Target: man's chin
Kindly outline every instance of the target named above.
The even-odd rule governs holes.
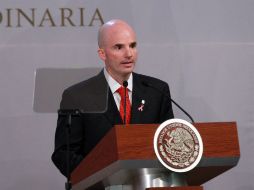
[[[123,66],[123,71],[127,73],[129,73],[133,72],[134,68],[134,65],[132,64],[127,64]]]
[[[132,67],[130,68],[125,68],[122,73],[125,75],[129,75],[133,72],[134,68]]]

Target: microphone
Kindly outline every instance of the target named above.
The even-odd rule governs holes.
[[[142,84],[147,87],[150,87],[160,92],[161,93],[165,96],[169,98],[172,103],[173,101],[174,105],[175,105],[184,113],[185,113],[192,122],[193,123],[195,123],[194,120],[190,115],[191,114],[186,113],[188,112],[186,111],[177,103],[168,95],[166,94],[162,91],[156,87],[152,85],[146,81],[142,81]]]
[[[123,122],[125,126],[126,122],[126,91],[128,84],[128,82],[127,81],[123,81],[124,93],[124,122]]]
[[[123,86],[126,88],[128,86],[128,82],[127,81],[123,81]]]

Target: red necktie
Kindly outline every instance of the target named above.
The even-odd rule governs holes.
[[[122,120],[123,122],[124,120],[124,104],[125,94],[125,90],[123,86],[122,86],[116,91],[120,94],[121,98],[120,105],[120,109],[119,109]],[[131,106],[129,97],[128,93],[128,89],[126,87],[126,124],[129,124],[130,123],[131,111]]]

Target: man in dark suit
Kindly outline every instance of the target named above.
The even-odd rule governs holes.
[[[70,145],[71,151],[70,158],[71,172],[81,161],[96,145],[111,128],[116,124],[123,124],[124,117],[128,123],[133,124],[161,123],[168,119],[173,118],[173,113],[170,98],[170,93],[168,84],[158,79],[134,73],[133,71],[137,58],[136,38],[135,33],[131,27],[123,21],[119,20],[111,20],[103,25],[99,30],[98,39],[98,43],[99,47],[98,54],[101,59],[105,64],[104,69],[96,76],[73,86],[64,91],[61,103],[60,108],[80,108],[85,112],[81,117],[72,117],[72,122],[70,138]],[[66,138],[65,127],[68,120],[63,116],[59,116],[57,126],[55,140],[55,150],[51,158],[62,174],[67,175],[66,170]],[[128,100],[130,103],[130,112],[123,117],[120,113],[122,103],[120,94],[118,90],[123,85],[124,81],[128,81],[127,92]],[[129,120],[125,118],[128,115]]]

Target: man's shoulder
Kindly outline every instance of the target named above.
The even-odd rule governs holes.
[[[133,79],[138,81],[145,85],[161,86],[169,85],[166,82],[160,79],[150,76],[136,73],[133,73]]]
[[[90,78],[85,80],[72,85],[64,90],[66,92],[77,92],[81,90],[83,91],[84,90],[88,90],[88,91],[92,90],[96,90],[97,89],[101,86],[105,86],[105,82],[106,82],[105,78],[102,72],[100,72],[100,73]]]
[[[85,112],[99,112],[103,110],[104,111],[107,105],[106,106],[107,101],[108,89],[106,84],[106,80],[103,74],[99,73],[99,74],[95,76],[83,81],[73,85],[68,88],[63,92],[62,97],[61,106],[60,104],[61,109],[79,109]]]

